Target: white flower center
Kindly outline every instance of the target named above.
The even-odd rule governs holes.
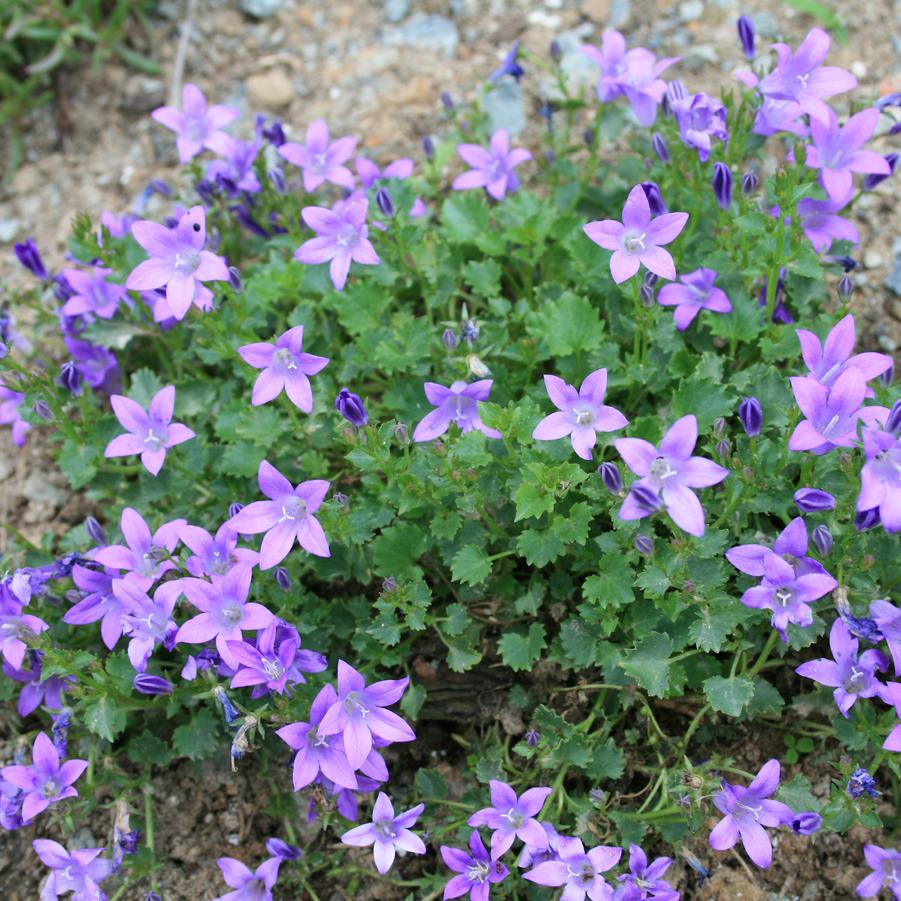
[[[187,251],[180,251],[176,253],[174,263],[174,269],[180,275],[192,275],[198,268],[200,261],[200,253],[194,249]]]
[[[466,867],[465,874],[467,879],[472,883],[482,884],[486,882],[490,875],[490,864],[486,861],[478,861],[472,860],[470,864]]]
[[[633,231],[629,231],[623,237],[622,242],[623,248],[627,253],[632,254],[640,253],[646,251],[645,243],[646,237],[646,233],[640,233]]]

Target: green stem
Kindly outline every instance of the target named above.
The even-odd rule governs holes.
[[[145,831],[145,844],[149,851],[154,854],[154,821],[152,799],[153,788],[148,781],[143,787],[144,797]],[[147,779],[149,780],[151,774],[147,773]]]
[[[773,649],[779,641],[778,633],[772,631],[769,636],[766,643],[761,651],[757,660],[746,674],[752,678],[758,674],[763,667]]]

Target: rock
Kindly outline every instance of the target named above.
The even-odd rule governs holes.
[[[584,23],[577,28],[559,33],[555,38],[562,52],[560,64],[568,84],[572,90],[577,91],[585,87],[593,87],[598,80],[599,70],[598,65],[580,51],[581,46],[590,41],[593,30],[591,23]],[[559,98],[559,90],[554,79],[547,78],[542,84],[543,92],[552,98]]]
[[[8,243],[13,241],[19,231],[20,223],[18,219],[14,218],[4,218],[0,220],[0,243]]]
[[[606,26],[609,20],[612,6],[612,0],[586,0],[582,5],[582,11],[583,15],[598,25]]]
[[[872,269],[877,268],[883,264],[884,260],[883,255],[876,250],[867,250],[863,258],[864,266],[868,269]]]
[[[893,271],[885,280],[885,286],[895,294],[901,297],[901,251],[895,254]]]
[[[683,0],[678,6],[678,11],[681,21],[686,22],[693,21],[700,18],[704,12],[704,5],[702,0]]]
[[[252,74],[245,82],[248,100],[252,107],[275,111],[288,107],[296,95],[293,83],[287,72],[281,68],[274,68],[264,72]]]
[[[765,11],[755,12],[751,17],[758,37],[759,38],[776,39],[781,32],[780,22],[772,13]]]
[[[506,76],[501,82],[496,83],[486,95],[483,102],[484,109],[489,118],[492,132],[502,128],[507,130],[511,136],[519,134],[524,128],[526,124],[526,116],[522,86],[518,82]]]
[[[630,0],[613,0],[609,17],[606,26],[612,29],[622,29],[627,25],[632,15],[631,4]]]
[[[420,13],[413,16],[403,25],[387,32],[384,38],[385,43],[407,45],[419,50],[439,53],[446,57],[454,57],[459,41],[459,35],[456,25],[446,17],[441,15]]]
[[[240,7],[242,11],[247,15],[257,19],[265,19],[271,17],[281,9],[284,4],[284,0],[241,0]]]
[[[126,80],[119,104],[120,108],[126,112],[137,114],[145,114],[162,105],[166,102],[166,95],[165,86],[162,80],[142,75],[133,75]]]
[[[894,353],[897,349],[897,343],[893,338],[886,334],[882,334],[877,337],[877,342],[882,350],[890,354]]]
[[[385,15],[389,22],[396,23],[400,22],[410,12],[411,0],[385,0]]]

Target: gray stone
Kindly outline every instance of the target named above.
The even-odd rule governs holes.
[[[632,13],[630,0],[613,0],[609,19],[605,27],[613,29],[622,29],[627,25],[631,17]]]
[[[0,220],[0,243],[7,243],[12,242],[19,230],[20,226],[19,220],[15,218],[4,218]]]
[[[595,86],[599,76],[599,68],[592,60],[580,51],[581,47],[590,40],[595,28],[589,23],[584,23],[576,28],[557,34],[556,40],[561,50],[561,58],[560,65],[570,89],[575,92],[585,87]],[[560,92],[555,79],[548,77],[542,83],[543,93],[553,99],[559,98]]]
[[[503,128],[507,130],[511,136],[519,134],[524,128],[526,124],[526,116],[522,86],[512,78],[506,77],[493,86],[484,98],[483,105],[485,111],[489,118],[492,131]]]
[[[460,38],[456,25],[445,16],[430,14],[416,14],[399,27],[386,32],[384,39],[385,43],[406,45],[419,50],[438,53],[451,58],[455,53]]]
[[[700,18],[704,12],[704,5],[702,0],[683,0],[678,7],[678,11],[681,21],[686,22],[693,21]]]
[[[257,19],[265,19],[270,17],[277,13],[284,5],[284,0],[241,0],[240,9],[247,15]]]
[[[758,37],[772,39],[779,37],[782,32],[779,20],[772,14],[766,11],[756,12],[751,16]]]
[[[400,22],[410,12],[411,0],[385,0],[385,15],[389,22],[396,23]]]
[[[897,349],[897,342],[890,336],[886,334],[882,334],[877,337],[877,342],[882,350],[889,354],[894,353]]]
[[[896,253],[894,261],[894,265],[892,273],[885,279],[885,286],[895,294],[901,297],[901,253]]]

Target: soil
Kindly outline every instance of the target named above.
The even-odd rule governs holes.
[[[212,101],[240,106],[248,130],[256,110],[292,123],[294,138],[316,117],[326,117],[334,134],[360,134],[362,151],[383,162],[402,154],[420,158],[419,139],[441,131],[445,120],[438,97],[446,89],[458,98],[469,97],[515,41],[544,58],[551,38],[569,34],[574,41],[596,41],[604,24],[615,24],[632,44],[649,45],[661,55],[685,55],[678,72],[690,89],[714,91],[741,62],[733,24],[740,12],[755,17],[763,44],[779,36],[795,45],[816,21],[775,0],[659,2],[644,0],[310,0],[283,0],[275,14],[259,20],[244,15],[237,0],[198,0],[183,80],[196,82]],[[12,256],[11,243],[34,236],[51,270],[64,266],[65,241],[73,215],[85,211],[96,221],[104,209],[122,212],[133,207],[151,178],[172,179],[177,168],[171,134],[150,121],[148,111],[168,100],[178,39],[189,0],[161,0],[150,38],[135,32],[133,45],[160,61],[165,77],[152,78],[115,63],[69,72],[59,80],[59,101],[35,112],[24,125],[25,161],[0,194],[0,285],[30,284]],[[183,762],[155,780],[156,847],[165,860],[158,882],[165,901],[205,900],[225,891],[214,859],[229,854],[254,865],[265,857],[264,841],[280,827],[265,810],[267,798],[251,760],[232,775],[225,759],[197,767]],[[714,855],[700,839],[690,848],[714,873],[701,889],[694,873],[679,859],[669,873],[686,900],[783,899],[814,901],[853,897],[853,887],[864,874],[861,845],[871,837],[858,828],[846,836],[829,835],[813,842],[782,829],[774,865],[770,871],[747,870],[734,855]],[[70,494],[51,460],[49,437],[36,428],[24,449],[14,449],[5,430],[0,433],[0,553],[5,547],[7,522],[35,544],[47,530],[62,532],[91,512],[81,497]],[[895,184],[890,180],[854,207],[862,239],[853,305],[862,322],[867,348],[893,353],[901,346],[901,300],[884,285],[901,253]],[[852,70],[862,82],[856,100],[900,91],[899,38],[886,24],[899,21],[898,0],[854,5],[845,46],[834,43],[829,62]],[[4,901],[34,900],[42,873],[29,846],[34,836],[60,837],[56,827],[42,819],[37,827],[0,836],[0,884]],[[739,767],[756,772],[775,739],[758,729],[728,736]],[[84,845],[109,843],[112,822],[99,812],[77,838]],[[401,42],[424,16],[434,16],[430,46]],[[828,793],[830,767],[808,762],[803,769],[822,798]],[[431,722],[421,752],[436,754],[451,724]],[[541,104],[537,78],[525,78],[523,108],[531,120]],[[402,898],[406,891],[385,881],[380,889],[366,888],[357,898]],[[0,705],[0,742],[11,739],[13,713],[10,705]],[[322,901],[347,897],[339,885],[316,886]],[[419,763],[409,755],[395,778],[406,784]],[[165,208],[155,197],[146,211],[154,216]],[[134,889],[123,901],[143,898],[143,890]],[[8,748],[0,744],[0,759],[9,760]],[[288,786],[287,770],[274,778]],[[8,151],[0,136],[0,159]],[[457,770],[447,761],[448,777]]]

